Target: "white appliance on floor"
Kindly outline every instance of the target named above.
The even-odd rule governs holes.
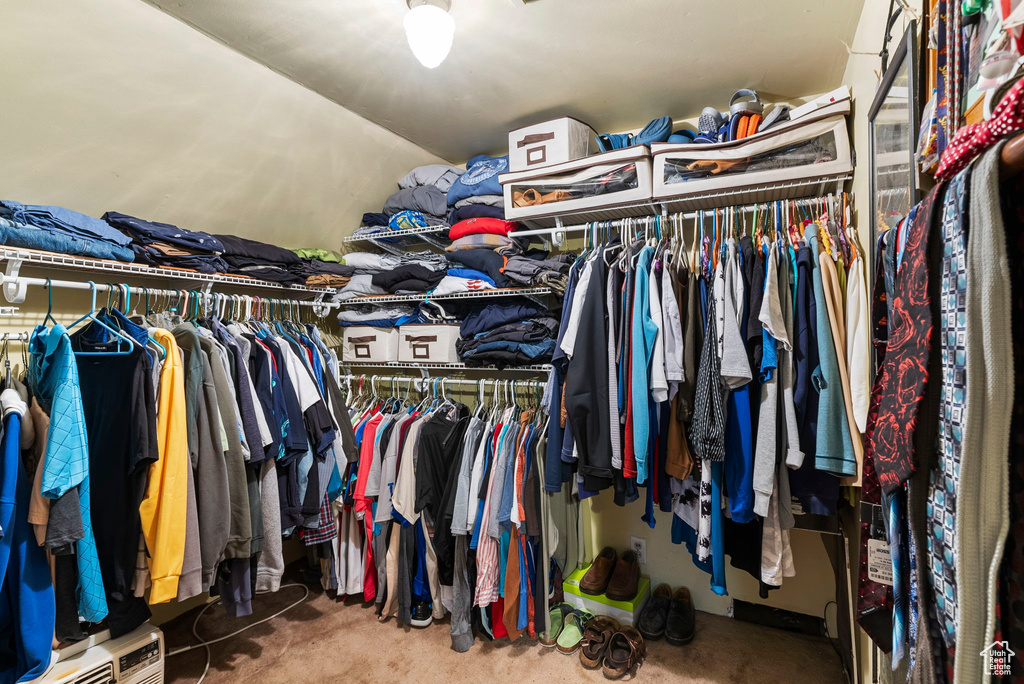
[[[32,684],[163,684],[165,649],[162,630],[147,623],[134,631],[116,639],[110,639],[109,631],[105,631],[55,653],[57,661],[42,678],[34,680]]]

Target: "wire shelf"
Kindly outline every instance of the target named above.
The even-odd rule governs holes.
[[[227,274],[207,274],[187,270],[113,261],[25,249],[0,248],[0,260],[9,261],[19,261],[25,264],[46,267],[67,268],[105,273],[114,273],[126,275],[218,284],[279,290],[296,293],[323,294],[328,295],[336,292],[335,288],[319,288],[300,285],[288,285],[252,278]]]
[[[491,298],[498,297],[521,296],[533,297],[552,294],[551,288],[546,287],[533,287],[529,288],[501,288],[476,291],[437,295],[422,294],[406,295],[387,295],[358,297],[338,302],[343,305],[353,305],[368,304],[422,302],[430,300],[445,300]]]
[[[516,220],[532,229],[550,228],[562,223],[586,223],[649,216],[659,214],[711,209],[740,204],[763,203],[781,200],[802,198],[823,194],[830,185],[843,183],[853,177],[849,173],[803,180],[757,185],[689,195],[685,197],[654,199],[614,206],[573,212],[554,213],[544,216]],[[514,232],[509,235],[525,234],[529,232]]]
[[[347,236],[341,239],[343,243],[364,242],[375,242],[381,240],[394,238],[399,239],[408,236],[413,236],[437,234],[446,232],[450,229],[447,225],[439,225],[398,231],[382,229],[380,232],[371,234]]]

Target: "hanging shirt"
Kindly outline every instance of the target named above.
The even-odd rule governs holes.
[[[636,479],[638,484],[645,484],[648,474],[648,460],[652,444],[650,438],[649,405],[651,401],[650,380],[650,369],[657,329],[650,316],[649,293],[649,271],[654,250],[648,246],[639,251],[635,271],[636,275],[633,300],[632,343],[630,366],[631,398],[633,417],[633,451],[636,462]]]

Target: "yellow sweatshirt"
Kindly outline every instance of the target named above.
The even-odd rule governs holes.
[[[176,598],[184,556],[188,487],[188,470],[191,466],[188,449],[184,376],[180,352],[174,336],[167,330],[156,328],[149,332],[168,351],[160,375],[157,426],[159,459],[149,467],[147,490],[139,509],[147,548],[152,587],[149,600],[151,604],[166,602]]]

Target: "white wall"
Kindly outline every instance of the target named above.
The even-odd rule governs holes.
[[[289,247],[310,246],[339,247],[339,237],[354,230],[363,211],[377,211],[399,177],[416,165],[437,161],[432,154],[263,67],[139,0],[6,0],[0,4],[0,198],[65,206],[97,217],[108,209],[212,232],[228,232]]]

